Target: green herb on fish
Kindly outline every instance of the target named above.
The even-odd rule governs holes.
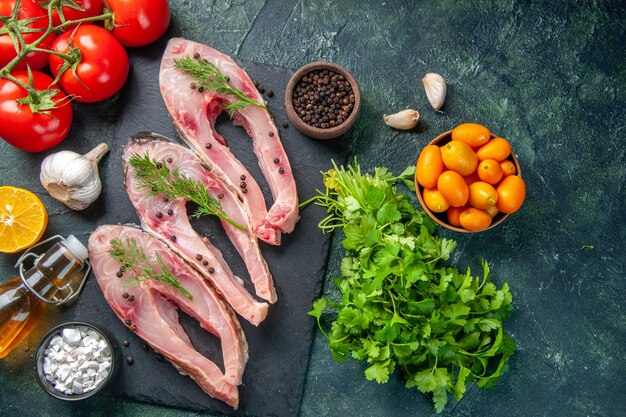
[[[189,56],[174,60],[175,67],[195,80],[197,88],[207,89],[210,91],[232,96],[237,99],[233,102],[224,103],[224,109],[228,112],[231,119],[236,111],[251,105],[266,109],[266,106],[248,97],[245,93],[231,85],[229,77],[223,74],[217,66],[205,60],[199,59],[194,59]]]
[[[376,168],[373,175],[363,174],[356,162],[348,168],[335,168],[323,173],[326,190],[311,200],[327,210],[329,214],[318,226],[326,232],[340,227],[345,235],[343,246],[348,254],[341,260],[340,275],[334,282],[342,296],[336,303],[324,297],[317,300],[308,314],[316,318],[320,328],[329,340],[329,348],[335,360],[344,361],[349,357],[369,363],[364,377],[385,384],[391,373],[397,370],[408,388],[415,388],[424,393],[432,393],[435,408],[438,413],[443,411],[450,393],[459,401],[464,394],[468,383],[476,380],[478,387],[491,388],[508,369],[508,360],[517,348],[514,342],[504,331],[502,322],[510,316],[512,296],[505,282],[500,289],[492,282],[487,261],[482,261],[483,277],[473,277],[469,269],[464,273],[441,262],[449,259],[456,245],[455,241],[434,236],[435,223],[422,212],[415,209],[408,196],[397,191],[393,185],[400,180],[410,185],[415,170],[409,168],[397,178],[385,168]],[[322,315],[332,320],[330,328],[324,331]],[[335,313],[326,316],[328,308]]]
[[[139,189],[146,188],[150,190],[150,195],[162,194],[168,198],[172,199],[179,198],[185,198],[199,205],[192,217],[199,218],[206,215],[214,215],[240,229],[241,230],[246,230],[246,228],[232,220],[222,209],[220,202],[211,196],[204,184],[182,175],[178,169],[169,170],[167,166],[150,159],[148,152],[142,157],[137,154],[130,155],[129,164],[133,167],[135,178],[139,181]]]
[[[193,298],[191,294],[184,288],[180,282],[166,267],[159,254],[156,254],[156,262],[150,262],[142,249],[138,247],[137,242],[133,239],[127,239],[125,246],[120,238],[115,238],[110,241],[111,250],[109,252],[113,258],[119,261],[124,267],[126,272],[130,274],[134,274],[133,278],[125,283],[125,286],[135,285],[145,280],[152,279],[162,282],[173,287],[189,299]]]

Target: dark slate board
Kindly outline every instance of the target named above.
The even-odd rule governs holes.
[[[123,325],[106,303],[94,278],[89,278],[75,311],[74,318],[101,325],[110,331],[120,345],[125,339],[130,342],[129,347],[122,347],[122,357],[132,356],[135,362],[130,367],[124,360],[112,390],[137,400],[190,409],[203,410],[238,416],[293,416],[298,412],[313,332],[314,321],[306,315],[315,297],[319,294],[329,248],[328,240],[317,228],[317,224],[324,216],[324,211],[316,206],[309,206],[301,212],[301,219],[292,235],[283,235],[283,244],[279,247],[262,244],[262,251],[273,274],[279,302],[270,307],[268,318],[257,328],[241,320],[249,345],[249,359],[240,388],[240,408],[236,411],[204,394],[190,378],[179,375],[172,365],[159,359],[154,352],[144,347],[144,343]],[[165,43],[161,42],[149,48],[131,52],[132,70],[121,98],[122,107],[115,137],[111,144],[111,153],[103,163],[104,189],[98,210],[97,224],[138,223],[138,218],[123,188],[121,165],[121,151],[129,136],[141,130],[150,130],[177,139],[158,89],[158,70]],[[251,77],[276,93],[267,104],[276,121],[296,179],[300,201],[308,199],[322,186],[320,171],[329,169],[331,159],[343,161],[347,139],[324,142],[317,142],[302,135],[292,127],[282,128],[282,122],[287,121],[282,96],[292,70],[251,63],[241,64]],[[234,127],[225,115],[218,119],[217,129],[228,141],[231,148],[259,182],[269,203],[272,199],[251,149],[251,142],[243,129]],[[246,280],[248,275],[243,262],[215,219],[194,222],[197,231],[206,235],[220,249],[236,274]],[[181,322],[198,350],[221,365],[221,352],[217,339],[200,329],[195,321],[181,313]]]

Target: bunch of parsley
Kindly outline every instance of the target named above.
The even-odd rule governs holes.
[[[502,321],[509,317],[512,297],[506,282],[500,290],[491,282],[487,262],[482,261],[483,279],[472,276],[469,268],[465,273],[444,264],[457,245],[454,241],[434,236],[435,223],[422,212],[415,209],[408,196],[397,191],[393,185],[400,179],[411,188],[414,169],[408,168],[397,178],[385,168],[376,168],[373,175],[362,174],[356,162],[348,168],[335,168],[323,173],[326,190],[311,200],[326,208],[329,214],[319,225],[325,231],[342,228],[345,235],[343,242],[346,254],[341,263],[341,276],[334,280],[342,295],[340,301],[332,302],[323,297],[317,300],[308,314],[316,318],[320,329],[329,340],[329,348],[335,360],[344,362],[349,356],[370,364],[365,371],[366,379],[386,383],[391,372],[398,371],[409,389],[414,387],[424,393],[432,393],[435,410],[440,413],[448,401],[449,392],[459,401],[466,390],[466,384],[475,381],[479,387],[491,388],[508,368],[507,361],[516,349],[515,343],[503,330]],[[337,312],[329,331],[324,331],[320,318],[327,307]]]

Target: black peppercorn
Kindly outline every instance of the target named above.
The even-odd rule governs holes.
[[[292,93],[292,100],[296,114],[305,122],[311,126],[324,129],[337,126],[347,119],[354,107],[354,95],[351,87],[344,77],[324,68],[323,70],[313,70],[301,78],[299,83]],[[339,118],[337,109],[342,109],[345,113]]]
[[[280,167],[282,168],[279,168],[278,172],[280,173],[278,174],[284,174],[284,168]]]
[[[203,256],[201,254],[197,254],[196,257],[197,260],[200,261],[202,260]]]
[[[210,149],[212,148],[212,144],[210,143],[206,143],[205,146],[206,149]]]
[[[157,212],[156,217],[160,219],[164,216],[163,215],[162,212]]]
[[[206,261],[203,261],[203,265],[206,266],[208,266],[208,261],[204,260]]]
[[[129,296],[130,295],[126,292],[122,294],[123,298],[127,299]]]
[[[269,132],[269,137],[273,137],[274,135],[274,133],[273,132]]]
[[[243,182],[246,178],[246,175],[242,174],[240,177],[240,178]]]
[[[123,276],[123,272],[121,271],[117,271],[116,274],[117,277],[120,278]]]
[[[134,302],[135,298],[133,295],[130,295],[128,299],[129,302]]]
[[[176,236],[174,235],[172,235],[170,239],[171,239],[172,242],[176,242]]]
[[[215,270],[213,267],[209,267],[211,268],[208,268],[208,272],[212,274],[213,272],[214,274]]]
[[[169,209],[167,213],[169,215],[173,215],[173,210],[171,209]]]
[[[126,347],[130,346],[129,345],[129,341],[128,340],[124,340],[123,342],[123,346]]]
[[[129,364],[127,365],[132,365],[134,362],[134,360],[132,356],[128,356],[127,358],[126,356],[126,362]]]
[[[195,52],[193,56],[194,58],[195,59],[199,59],[200,57],[200,55],[197,51],[196,54]]]
[[[278,164],[280,161],[280,159],[278,158],[274,158],[273,162],[276,164]]]

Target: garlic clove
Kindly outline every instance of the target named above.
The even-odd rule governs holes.
[[[50,155],[44,159],[41,165],[40,180],[50,195],[73,210],[83,210],[99,197],[102,187],[97,165],[100,160],[108,151],[108,146],[102,143],[85,155],[81,155],[71,151],[61,151]]]
[[[431,105],[435,110],[440,111],[444,103],[446,97],[447,89],[446,83],[444,79],[441,75],[434,73],[427,73],[422,80],[427,97]]]
[[[396,129],[403,130],[407,130],[411,129],[416,126],[419,120],[419,112],[411,109],[407,109],[391,115],[384,115],[384,122],[389,126]]]

